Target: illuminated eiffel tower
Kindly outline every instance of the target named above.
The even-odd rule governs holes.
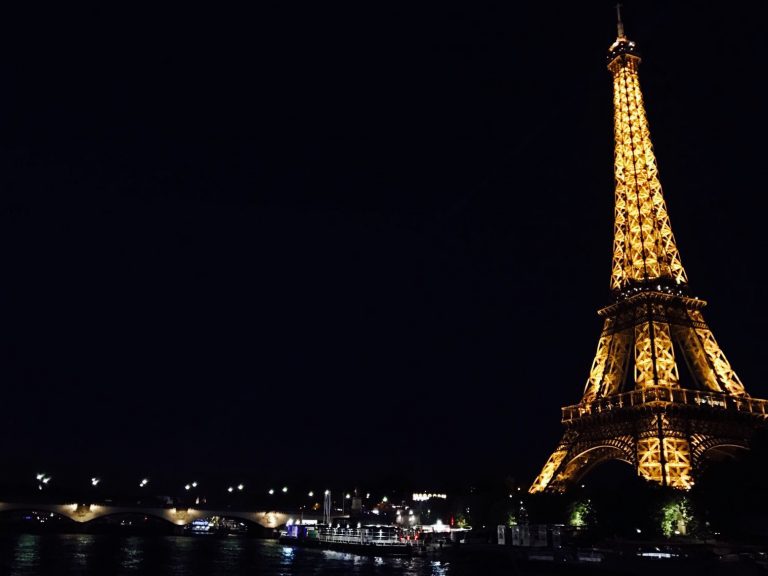
[[[529,491],[563,492],[596,465],[607,460],[622,460],[634,467],[640,476],[666,486],[688,490],[692,486],[705,461],[747,448],[754,428],[768,417],[768,401],[750,398],[701,315],[706,302],[687,296],[688,281],[674,238],[664,201],[638,79],[639,56],[635,43],[627,40],[619,11],[617,39],[609,49],[608,68],[613,77],[615,149],[615,213],[611,287],[615,302],[597,312],[605,321],[581,403],[561,409],[566,432]],[[681,356],[688,371],[681,374],[677,367]]]

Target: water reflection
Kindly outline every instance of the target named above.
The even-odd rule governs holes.
[[[140,570],[143,559],[143,550],[141,546],[140,538],[136,537],[130,537],[125,539],[124,545],[120,547],[121,555],[120,565],[122,569],[132,572],[136,572]]]
[[[137,576],[167,575],[172,576],[256,576],[344,574],[355,576],[456,576],[508,574],[508,569],[498,572],[495,562],[490,566],[478,566],[477,562],[446,563],[443,558],[362,556],[341,552],[285,546],[274,541],[239,537],[222,538],[199,536],[133,536],[76,534],[0,535],[0,576],[59,576],[65,574],[84,576],[100,576],[114,574]]]
[[[432,576],[446,576],[448,573],[448,564],[440,561],[431,561],[431,572]]]

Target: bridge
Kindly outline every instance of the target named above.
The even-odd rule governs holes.
[[[275,529],[293,520],[303,519],[322,521],[321,515],[290,513],[276,510],[264,511],[208,508],[199,506],[191,507],[157,507],[136,505],[132,506],[122,506],[106,504],[87,504],[77,503],[55,504],[35,504],[19,502],[0,502],[0,513],[16,511],[45,512],[59,515],[78,523],[86,523],[101,518],[118,515],[142,515],[166,521],[178,527],[186,526],[196,520],[216,516],[247,521],[269,529]]]

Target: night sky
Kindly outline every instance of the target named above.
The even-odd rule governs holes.
[[[0,176],[3,236],[0,335],[0,469],[6,482],[45,470],[61,476],[250,478],[257,482],[406,480],[429,488],[444,481],[509,476],[530,482],[561,436],[560,407],[579,401],[602,325],[595,310],[608,303],[613,204],[612,87],[604,56],[616,33],[612,2],[445,3],[266,3],[252,9],[186,5],[141,11],[129,3],[102,3],[101,7],[14,8],[0,23]],[[765,160],[768,155],[764,78],[768,50],[763,22],[744,6],[702,2],[626,2],[626,30],[644,55],[640,75],[667,204],[693,294],[710,301],[705,318],[752,396],[768,397],[762,364],[766,348]]]

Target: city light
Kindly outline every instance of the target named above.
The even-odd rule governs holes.
[[[314,496],[314,492],[312,491],[311,490],[308,494],[308,498],[309,496],[310,498]]]
[[[196,488],[198,484],[197,483],[196,481],[193,481],[191,485],[192,485],[192,487]]]
[[[241,491],[244,489],[244,484],[240,483],[242,484],[238,484],[237,488],[240,492]]]
[[[287,485],[286,487],[285,485],[282,489],[283,494],[284,493],[287,493],[288,489]]]
[[[184,486],[185,490],[190,490],[191,486],[190,484],[187,484]]]
[[[415,501],[426,501],[434,498],[437,499],[446,499],[448,495],[440,493],[413,493],[412,498]]]
[[[101,478],[93,477],[91,479],[91,485],[95,487],[96,486],[99,484]]]
[[[330,494],[330,490],[325,490],[324,495],[326,495],[326,496]]]
[[[274,489],[269,489],[268,493],[271,495],[273,495],[275,491]]]
[[[228,492],[231,493],[233,492],[234,488],[231,486],[230,485],[227,489]]]
[[[146,486],[148,484],[149,480],[150,479],[144,478],[143,478],[140,483],[139,486],[142,487]]]

